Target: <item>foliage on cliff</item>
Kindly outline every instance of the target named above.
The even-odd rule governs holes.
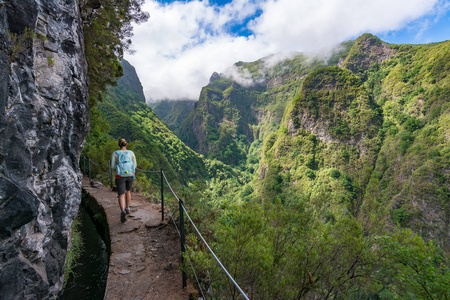
[[[375,60],[368,70],[354,72],[330,67],[318,70],[306,77],[301,91],[287,111],[282,126],[265,150],[260,172],[260,197],[279,198],[283,201],[295,201],[303,194],[310,202],[327,201],[328,207],[325,214],[335,214],[344,207],[349,213],[364,220],[369,226],[374,216],[385,219],[386,224],[410,227],[427,239],[437,239],[439,245],[448,249],[449,199],[449,142],[447,134],[450,109],[448,100],[450,95],[448,74],[449,60],[448,41],[440,44],[413,46],[403,45],[390,47],[389,52],[397,54],[379,63]],[[362,58],[354,55],[365,42],[364,36],[355,45],[346,61],[355,64],[350,60]]]
[[[380,113],[375,104],[370,101],[368,94],[365,90],[360,79],[349,71],[334,67],[326,67],[311,73],[304,81],[301,91],[293,101],[287,111],[288,119],[283,122],[277,135],[267,141],[264,150],[264,158],[259,171],[261,197],[272,199],[278,198],[283,202],[295,202],[302,194],[313,201],[317,198],[326,199],[329,204],[346,202],[351,213],[355,215],[361,203],[361,190],[345,187],[349,180],[356,181],[358,187],[368,183],[370,176],[365,169],[371,167],[375,162],[379,148],[380,140],[377,134],[381,124]],[[310,185],[315,182],[333,185],[332,190],[340,191],[335,193],[327,193],[320,188],[313,194]],[[332,171],[335,177],[339,177],[341,172],[348,179],[344,181],[329,182]],[[289,190],[289,197],[284,191]]]
[[[171,130],[175,132],[177,130],[181,127],[182,123],[187,117],[194,109],[196,101],[192,100],[178,100],[176,101],[164,100],[159,102],[149,104],[151,108],[155,111],[158,116],[167,126]]]

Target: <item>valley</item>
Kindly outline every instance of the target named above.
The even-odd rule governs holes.
[[[132,149],[138,154],[140,169],[161,168],[179,182],[178,189],[194,213],[194,219],[244,290],[255,299],[340,298],[389,299],[398,298],[437,299],[448,297],[449,284],[450,152],[450,80],[448,76],[450,65],[449,42],[421,45],[391,45],[370,34],[364,34],[354,41],[342,43],[338,51],[327,57],[308,57],[299,53],[280,61],[267,57],[251,63],[238,62],[233,66],[241,76],[237,78],[215,73],[201,92],[198,101],[173,102],[167,101],[147,106],[132,67],[122,62],[125,74],[99,105],[85,152],[106,160],[118,136],[132,140]],[[193,236],[188,239],[190,255],[204,276],[204,291],[212,287],[214,297],[232,299],[233,291]],[[137,188],[146,191],[157,183],[142,175]],[[97,178],[102,179],[102,170],[97,170]],[[126,83],[131,76],[136,84]]]

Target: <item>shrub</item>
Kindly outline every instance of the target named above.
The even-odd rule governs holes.
[[[345,149],[341,151],[342,156],[344,159],[348,159],[349,158],[349,154]]]
[[[341,173],[340,174],[339,170],[333,169],[330,174],[332,178],[336,178],[336,179],[340,177]]]
[[[414,136],[409,132],[407,131],[403,131],[399,133],[399,137],[401,141],[399,148],[400,152],[403,154],[405,154],[407,149],[411,146],[414,140]]]
[[[413,132],[421,127],[421,121],[413,117],[408,117],[404,124],[403,125],[407,131]]]
[[[317,165],[316,161],[314,157],[310,157],[306,163],[306,166],[310,169],[315,170],[317,166]]]
[[[395,209],[393,210],[392,214],[392,218],[394,222],[394,223],[402,225],[406,222],[409,217],[409,213],[407,211],[404,207],[399,207],[401,208]]]
[[[315,172],[313,170],[309,169],[308,168],[305,172],[305,175],[309,178],[313,180],[316,178]]]

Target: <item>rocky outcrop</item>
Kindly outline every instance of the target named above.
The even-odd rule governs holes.
[[[70,227],[81,200],[81,175],[78,164],[80,155],[89,127],[89,119],[87,103],[87,68],[84,56],[84,49],[78,0],[10,0],[5,2],[0,0],[0,235],[0,299],[55,299],[62,288],[66,252],[69,245]]]
[[[385,60],[395,56],[395,51],[387,44],[383,42],[377,37],[366,33],[361,36],[356,40],[347,57],[344,61],[340,60],[339,62],[339,66],[350,70],[354,73],[361,73],[367,70],[371,66],[376,63],[379,64]]]

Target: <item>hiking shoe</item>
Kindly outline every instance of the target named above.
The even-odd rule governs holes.
[[[121,221],[122,223],[126,221],[126,213],[127,212],[123,211],[121,213]]]
[[[129,208],[125,208],[125,210],[126,214],[130,214],[130,209]]]

